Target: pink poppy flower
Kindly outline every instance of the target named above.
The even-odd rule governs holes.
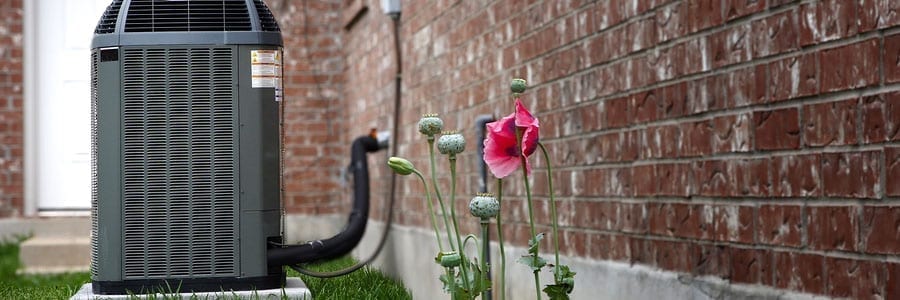
[[[529,157],[536,149],[539,137],[539,121],[524,106],[519,99],[516,99],[516,112],[497,121],[486,124],[488,131],[484,144],[484,159],[493,175],[499,178],[504,178],[516,170],[521,163],[521,156]],[[520,148],[516,140],[516,130],[522,130],[522,142],[524,146]],[[526,160],[526,174],[531,173],[530,163]]]

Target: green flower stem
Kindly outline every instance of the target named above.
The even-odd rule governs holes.
[[[524,155],[520,155],[521,166],[523,171],[523,177],[528,207],[531,237],[537,245],[536,233],[534,219],[534,212],[530,184],[528,180],[527,163],[527,157]],[[539,270],[534,270],[534,274],[537,299],[541,300],[541,294],[539,274]],[[522,140],[522,136],[523,134],[521,129],[517,129],[516,134],[517,143],[520,145],[520,149],[523,149]],[[537,253],[532,253],[534,266],[538,265],[538,257]]]
[[[547,166],[547,176],[549,192],[550,204],[553,232],[555,256],[555,265],[557,269],[560,264],[559,253],[559,246],[558,221],[555,198],[554,197],[554,191],[552,177],[552,166],[548,152],[542,143],[538,143]],[[555,281],[558,281],[558,277],[555,271],[554,274]]]
[[[468,261],[466,258],[464,249],[459,234],[459,228],[455,212],[456,205],[454,205],[456,184],[456,158],[455,154],[450,154],[449,157],[451,177],[451,188],[449,201],[451,205],[450,204],[451,219],[452,221],[458,248],[458,252],[462,259],[461,269],[463,280],[463,285],[465,289],[471,291],[468,278]]]
[[[450,289],[451,297],[451,299],[456,299],[455,295],[456,291],[456,283],[453,268],[451,267],[447,267],[445,268],[448,280],[448,285]]]
[[[500,254],[501,259],[500,280],[499,288],[500,294],[500,300],[505,300],[506,291],[505,288],[505,281],[506,259],[504,247],[503,232],[501,224],[502,212],[502,190],[503,182],[502,178],[498,178],[497,183],[497,187],[496,198],[500,206],[499,212],[496,218],[497,228],[497,232]]]
[[[487,244],[489,249],[489,243],[488,236],[489,232],[490,218],[481,218],[480,222],[482,231],[481,232],[481,240],[483,244],[481,248],[483,250]],[[488,268],[487,263],[485,259],[485,251],[478,251],[480,255],[481,270],[486,274],[488,273]],[[482,299],[487,299],[487,295],[488,289],[482,292]]]
[[[427,184],[424,178],[420,172],[414,169],[413,173],[416,174],[421,181],[425,189],[426,200],[428,205],[430,219],[433,229],[435,232],[438,246],[440,252],[444,252],[441,240],[441,236],[437,226],[432,200],[430,194],[428,190]]]
[[[449,244],[451,250],[455,252],[456,247],[452,238],[451,226],[447,216],[446,210],[438,184],[437,185],[436,167],[434,151],[434,137],[430,136],[428,139],[430,159],[432,187],[438,200],[439,205],[441,209],[441,213],[444,223],[444,227],[447,231],[448,244]]]

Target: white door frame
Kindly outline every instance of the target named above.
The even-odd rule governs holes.
[[[23,170],[24,216],[36,216],[38,211],[36,164],[37,149],[36,124],[36,116],[37,102],[35,90],[36,72],[34,59],[36,47],[36,22],[35,1],[23,1],[23,15],[22,19],[23,25],[23,107],[24,120],[23,129],[23,149],[24,163]]]

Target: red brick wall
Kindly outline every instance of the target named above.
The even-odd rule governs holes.
[[[23,88],[22,9],[22,0],[0,0],[0,218],[4,217],[21,216],[23,207]]]
[[[456,202],[460,212],[477,189],[474,120],[478,114],[508,115],[512,108],[507,86],[512,77],[526,77],[532,87],[524,99],[542,121],[542,139],[554,156],[554,179],[560,206],[563,248],[568,255],[641,264],[674,272],[717,276],[731,281],[841,297],[900,297],[900,234],[894,226],[900,219],[900,70],[900,5],[895,1],[709,1],[591,1],[511,0],[477,1],[422,0],[404,1],[401,32],[403,56],[403,103],[399,152],[424,170],[428,162],[423,139],[416,133],[414,124],[422,113],[440,113],[448,127],[462,129],[471,150],[460,159],[461,181]],[[355,134],[356,127],[389,126],[392,106],[390,21],[380,13],[378,1],[371,0],[369,13],[343,35],[345,60],[343,111],[352,125],[342,138]],[[508,179],[504,208],[508,234],[520,245],[526,244],[527,213],[520,176]],[[401,178],[400,224],[427,227],[420,187],[412,178]],[[537,215],[544,231],[548,230],[546,168],[540,161],[534,174]],[[387,173],[377,173],[372,182],[384,182]],[[476,232],[474,222],[468,220],[465,232]]]
[[[278,19],[284,39],[285,88],[284,153],[284,205],[288,213],[329,214],[347,211],[349,200],[344,200],[341,191],[341,171],[349,160],[349,145],[343,133],[346,127],[344,105],[344,64],[339,10],[341,6],[340,1],[308,1],[296,0],[288,1],[270,0],[266,2]]]

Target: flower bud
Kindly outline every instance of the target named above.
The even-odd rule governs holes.
[[[438,139],[437,143],[437,147],[441,154],[450,155],[454,155],[462,152],[465,148],[465,141],[464,136],[460,134],[455,132],[444,132],[444,134]]]
[[[511,85],[510,85],[512,93],[517,94],[524,93],[526,89],[527,85],[526,81],[523,79],[517,78],[512,80]]]
[[[500,207],[498,200],[491,194],[486,193],[482,194],[478,194],[470,201],[469,206],[470,213],[474,216],[482,219],[495,217],[498,215]]]
[[[400,175],[408,175],[412,173],[415,169],[412,163],[407,160],[403,158],[397,157],[390,157],[388,161],[389,167],[396,173]]]
[[[418,121],[418,128],[419,132],[427,136],[433,136],[436,134],[440,133],[443,128],[443,121],[435,114],[426,114]]]
[[[456,267],[460,265],[462,261],[460,254],[454,251],[448,252],[442,252],[438,255],[438,259],[442,267]]]

